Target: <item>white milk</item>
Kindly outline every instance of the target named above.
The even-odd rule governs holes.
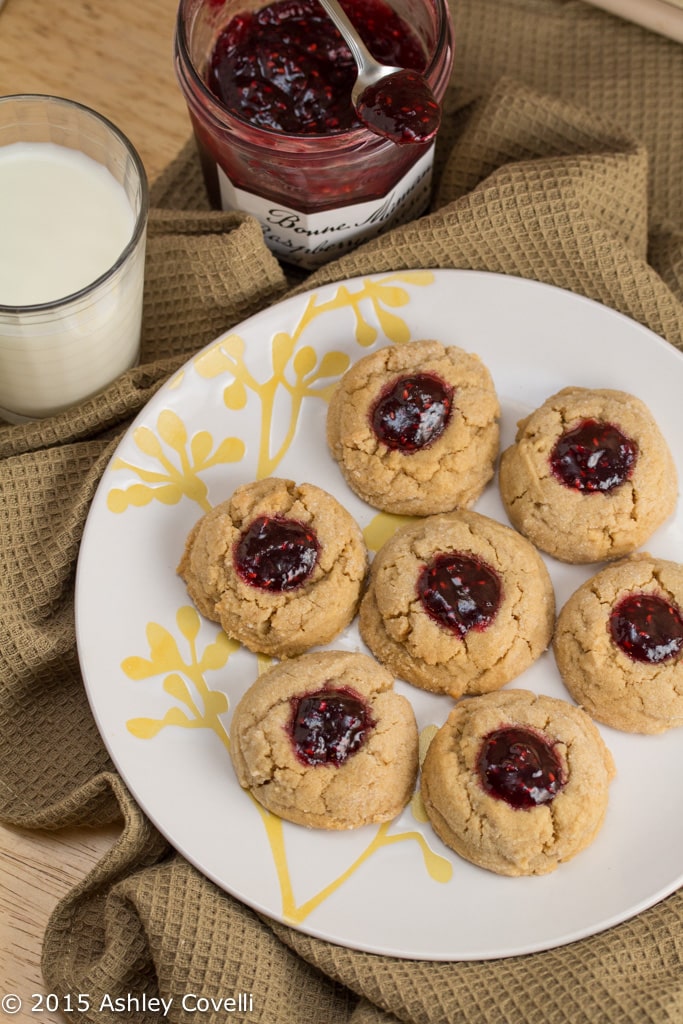
[[[111,270],[134,235],[135,215],[123,187],[105,167],[82,153],[53,143],[18,142],[0,147],[0,306],[23,307],[67,299]],[[9,419],[49,415],[96,392],[137,361],[139,347],[145,238],[126,264],[85,296],[44,310],[0,310],[0,412]]]
[[[50,143],[18,142],[0,147],[0,304],[17,306],[48,302],[63,298],[90,284],[114,264],[132,236],[135,218],[124,189],[105,167],[80,152]]]

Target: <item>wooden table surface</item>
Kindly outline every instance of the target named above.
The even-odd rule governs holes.
[[[177,0],[49,0],[0,0],[0,95],[29,92],[60,95],[82,102],[108,117],[128,136],[139,152],[151,181],[167,165],[190,135],[189,119],[173,70],[173,34]],[[118,829],[70,830],[57,833],[35,833],[0,827],[0,999],[9,992],[20,996],[24,1007],[14,1015],[0,1013],[0,1020],[33,1021],[37,1024],[63,1024],[65,1017],[45,1009],[32,1012],[39,1004],[31,995],[46,993],[39,965],[44,928],[54,905],[74,884],[80,881],[118,835]]]

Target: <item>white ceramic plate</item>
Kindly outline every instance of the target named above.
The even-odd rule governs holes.
[[[633,22],[647,29],[668,37],[677,42],[683,42],[683,0],[588,0],[593,4],[612,14]]]
[[[158,392],[131,426],[104,474],[85,528],[77,573],[76,608],[79,652],[87,691],[101,734],[118,769],[143,810],[175,847],[206,876],[253,908],[315,936],[352,948],[406,958],[449,960],[496,958],[556,947],[615,925],[672,893],[682,882],[683,790],[679,784],[681,731],[652,738],[601,729],[619,769],[604,827],[593,846],[549,876],[507,879],[466,864],[438,841],[414,802],[392,825],[339,834],[309,831],[264,814],[235,782],[225,737],[232,708],[259,671],[256,657],[225,642],[215,624],[198,618],[175,571],[187,533],[205,509],[227,498],[237,485],[268,474],[313,482],[333,493],[371,534],[384,520],[348,490],[325,447],[326,396],[346,364],[382,345],[429,337],[478,353],[492,373],[503,407],[503,446],[511,442],[517,419],[568,383],[633,391],[650,406],[676,455],[683,480],[683,358],[673,347],[641,326],[597,303],[541,284],[493,274],[447,270],[392,273],[339,283],[288,300],[250,319],[209,346]],[[512,685],[567,698],[549,651]],[[397,683],[412,700],[420,728],[443,723],[452,701]],[[683,561],[681,512],[646,545],[653,554]],[[569,567],[548,559],[559,606],[596,567]],[[477,510],[506,521],[494,481],[477,504]],[[354,624],[332,647],[362,648]]]

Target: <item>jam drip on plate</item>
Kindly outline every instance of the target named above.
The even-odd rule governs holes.
[[[315,532],[303,523],[278,516],[263,516],[254,520],[242,534],[235,547],[234,562],[237,573],[249,585],[271,591],[288,591],[302,585],[311,574],[318,560],[320,548]]]
[[[436,376],[422,373],[405,376],[389,384],[383,391],[371,410],[370,419],[372,428],[377,438],[390,449],[410,453],[426,448],[440,437],[450,420],[454,389]]]
[[[586,493],[597,492],[608,493],[629,479],[635,467],[638,451],[636,443],[625,435],[613,424],[587,419],[576,427],[564,433],[557,442],[550,456],[551,469],[556,478],[567,487]]]
[[[232,18],[217,39],[208,68],[207,86],[227,109],[254,126],[290,134],[334,134],[361,126],[351,103],[351,91],[357,76],[357,65],[338,31],[316,0],[276,0],[257,11],[247,11]],[[344,8],[373,55],[379,62],[423,72],[426,62],[423,50],[414,32],[383,0],[344,0]]]
[[[483,786],[493,797],[503,800],[512,807],[526,809],[551,802],[564,785],[562,765],[555,751],[553,743],[544,735],[526,727],[518,726],[508,726],[492,732],[484,738],[477,760],[477,769]]]
[[[674,658],[683,646],[683,620],[679,609],[657,594],[630,594],[621,600],[612,611],[609,621],[610,633],[615,644],[632,660],[653,664],[657,664]]]
[[[476,556],[459,552],[439,553],[423,569],[419,577],[417,587],[418,595],[427,614],[442,627],[462,638],[471,630],[484,630],[493,620],[500,605],[502,594],[501,581],[494,569]]]
[[[368,707],[360,696],[348,688],[339,688],[329,685],[317,691],[293,699],[290,723],[290,732],[295,751],[299,760],[308,765],[341,765],[362,747],[369,732],[375,724]]]

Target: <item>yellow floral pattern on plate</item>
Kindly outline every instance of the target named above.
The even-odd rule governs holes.
[[[176,623],[189,651],[189,658],[184,658],[173,634],[162,625],[152,622],[146,627],[150,658],[132,656],[124,660],[121,667],[127,678],[139,682],[164,674],[162,686],[165,692],[177,701],[161,719],[139,717],[125,723],[132,734],[141,739],[151,739],[164,728],[171,725],[189,728],[211,728],[225,745],[229,746],[228,737],[220,716],[229,709],[228,697],[222,692],[209,689],[205,680],[205,671],[223,668],[230,656],[240,645],[219,630],[213,642],[206,647],[200,655],[197,649],[201,620],[194,607],[187,606],[177,610]]]
[[[406,272],[361,281],[356,289],[341,284],[332,298],[321,302],[313,292],[291,334],[281,330],[273,335],[270,346],[271,374],[264,380],[258,380],[249,368],[249,352],[242,336],[230,332],[193,359],[192,368],[205,380],[228,378],[221,396],[227,411],[242,411],[252,395],[260,405],[260,429],[253,478],[272,476],[293,443],[303,402],[309,399],[329,400],[332,390],[352,361],[344,352],[328,351],[320,357],[313,345],[301,345],[302,335],[321,315],[349,307],[355,320],[354,341],[364,349],[374,344],[382,333],[390,343],[401,344],[410,341],[410,332],[404,320],[393,311],[407,304],[410,297],[403,285],[427,286],[434,277],[429,271]],[[130,680],[143,681],[163,676],[162,689],[175,702],[161,718],[137,717],[126,722],[129,733],[140,739],[151,740],[167,727],[210,728],[229,750],[229,737],[221,718],[229,709],[229,697],[221,691],[208,688],[204,673],[223,668],[239,645],[217,629],[215,639],[200,652],[198,648],[201,620],[194,607],[181,607],[176,614],[176,625],[187,651],[185,655],[173,633],[159,623],[148,622],[146,633],[150,657],[132,656],[122,661],[121,669]],[[199,431],[190,437],[183,421],[172,409],[164,409],[157,418],[155,431],[142,425],[132,432],[135,444],[143,458],[142,466],[117,458],[111,468],[131,472],[138,480],[126,487],[111,488],[107,496],[108,509],[115,514],[156,501],[175,506],[184,496],[206,512],[211,506],[203,473],[212,467],[243,461],[247,448],[244,440],[230,436],[218,441],[207,431]],[[418,843],[427,873],[439,883],[451,880],[452,863],[432,851],[420,831],[391,832],[392,822],[380,826],[367,846],[341,874],[303,903],[296,902],[288,863],[284,822],[253,801],[263,820],[277,874],[284,918],[297,925],[356,872],[369,857],[385,847],[408,840]],[[406,518],[378,513],[364,530],[369,549],[376,550]],[[418,793],[409,806],[417,822],[426,820]],[[177,393],[187,371],[181,371],[171,384]],[[257,658],[258,671],[263,671],[271,659]],[[369,305],[379,327],[374,326],[364,310]],[[288,415],[282,416],[282,396],[286,399]],[[149,460],[160,468],[149,469]]]
[[[320,360],[314,346],[299,344],[305,331],[320,317],[349,307],[355,319],[355,340],[360,347],[372,346],[380,334],[364,311],[368,304],[388,341],[398,345],[410,340],[410,332],[403,318],[390,311],[406,305],[411,297],[403,285],[427,286],[434,278],[429,271],[408,271],[388,275],[378,280],[364,279],[356,290],[341,284],[333,298],[322,302],[313,293],[291,333],[280,331],[271,338],[271,377],[259,382],[251,371],[244,339],[231,332],[198,355],[193,362],[194,370],[206,380],[226,375],[229,379],[222,393],[226,408],[235,412],[245,407],[250,392],[261,404],[261,424],[254,478],[260,479],[273,475],[293,441],[303,401],[309,397],[328,401],[333,388],[351,361],[346,354],[330,350]],[[156,434],[148,427],[135,428],[133,437],[141,454],[161,467],[156,470],[116,458],[111,469],[132,471],[140,481],[125,488],[112,488],[107,498],[109,510],[120,514],[132,506],[142,506],[154,500],[175,505],[184,495],[197,503],[204,512],[210,507],[202,472],[220,463],[238,462],[245,456],[245,442],[237,438],[224,438],[216,446],[209,432],[201,430],[190,439],[180,417],[171,410],[164,410],[157,419]],[[283,418],[277,401],[282,394],[289,399],[289,414]],[[179,389],[185,370],[173,380],[173,389]],[[276,425],[281,436],[273,438]]]
[[[136,446],[142,454],[159,463],[160,470],[150,470],[118,458],[111,465],[114,470],[131,469],[142,481],[125,489],[114,488],[109,492],[107,500],[109,510],[119,514],[131,506],[141,507],[155,500],[168,505],[177,504],[184,495],[194,501],[206,512],[210,508],[207,487],[199,474],[216,464],[238,462],[244,457],[245,443],[238,438],[225,438],[214,448],[212,435],[206,431],[199,431],[190,439],[181,418],[171,410],[163,410],[158,417],[156,435],[150,428],[142,426],[134,430],[133,435]],[[177,466],[167,452],[168,448],[177,459]]]
[[[137,717],[126,722],[129,732],[141,739],[151,739],[168,726],[212,729],[229,751],[230,740],[220,716],[229,710],[229,699],[224,692],[210,689],[204,680],[204,672],[222,668],[239,645],[218,630],[214,641],[198,653],[197,644],[201,620],[193,607],[183,607],[177,612],[176,623],[189,651],[189,658],[184,658],[172,633],[159,623],[148,623],[149,658],[131,656],[122,663],[122,670],[131,680],[140,681],[163,675],[163,690],[177,701],[161,719]],[[299,924],[358,870],[360,866],[381,849],[400,842],[413,841],[419,845],[427,872],[436,882],[449,882],[452,876],[452,862],[432,851],[420,831],[391,832],[392,822],[380,825],[368,845],[346,870],[317,893],[301,904],[297,904],[288,865],[285,828],[282,820],[265,809],[252,797],[252,801],[263,821],[270,846],[280,888],[283,917],[293,924]],[[409,808],[418,823],[427,821],[420,795],[416,791]],[[420,736],[420,764],[436,728],[429,725]],[[260,659],[261,671],[271,662],[269,658]]]

